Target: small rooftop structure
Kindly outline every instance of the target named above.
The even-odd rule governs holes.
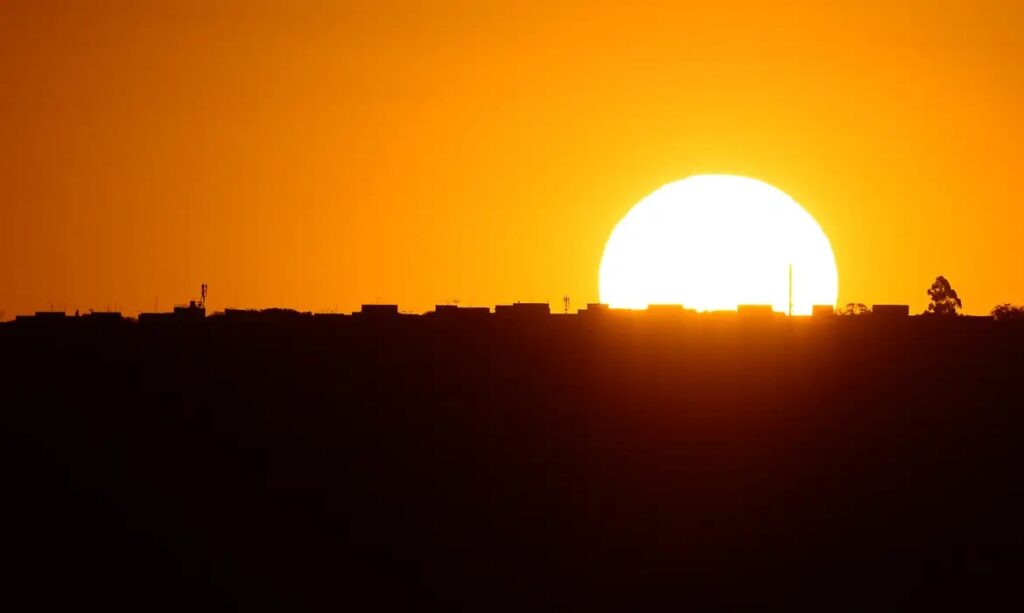
[[[823,304],[825,305],[812,305],[812,317],[830,317],[835,315],[835,309],[833,305]]]
[[[889,319],[894,318],[904,318],[909,316],[909,305],[891,304],[877,304],[872,306],[871,315],[878,318],[885,318]]]

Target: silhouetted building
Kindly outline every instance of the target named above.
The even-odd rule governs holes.
[[[812,305],[812,317],[830,317],[835,315],[835,309],[833,305]]]
[[[291,309],[271,308],[259,310],[253,309],[248,310],[238,309],[225,309],[222,315],[226,320],[234,322],[242,321],[247,322],[265,322],[291,320],[302,317],[310,317],[311,313],[304,313]]]
[[[363,304],[359,312],[354,314],[364,318],[378,319],[396,317],[398,314],[398,306],[395,304]]]
[[[201,321],[205,319],[205,307],[197,305],[193,300],[188,306],[176,306],[171,313],[163,312],[140,313],[138,319],[139,323],[148,324],[179,322],[190,322]]]
[[[340,322],[348,320],[352,317],[350,314],[338,313],[313,313],[312,317],[315,321],[322,322]]]
[[[771,305],[753,304],[745,304],[737,306],[737,315],[744,317],[748,317],[769,318],[773,316],[774,312]]]
[[[686,317],[696,315],[696,310],[692,309],[687,309],[678,304],[650,304],[647,308],[645,313],[647,317],[662,320],[677,320]]]
[[[57,321],[64,320],[67,314],[63,311],[38,311],[34,314],[34,318],[38,321]]]
[[[190,301],[189,306],[178,306],[174,307],[173,312],[175,319],[182,320],[197,320],[205,318],[205,307],[203,306],[197,305],[195,301]]]
[[[606,317],[610,314],[610,309],[607,304],[599,303],[588,303],[585,309],[578,310],[577,315],[585,318]]]
[[[730,310],[715,310],[702,313],[702,318],[713,321],[718,321],[735,320],[738,315],[738,311]]]
[[[885,304],[877,304],[872,306],[871,313],[873,317],[880,318],[904,318],[909,316],[909,305]]]
[[[490,314],[490,307],[460,307],[457,305],[436,305],[432,315],[445,320],[455,319],[462,320],[472,319],[477,320],[485,318]]]
[[[238,309],[226,308],[219,315],[228,320],[234,321],[245,320],[252,320],[256,318],[259,312],[258,310],[248,309]]]
[[[495,315],[502,316],[529,317],[542,317],[550,315],[550,307],[548,303],[522,303],[518,302],[511,305],[496,305],[494,311]]]
[[[274,308],[262,309],[258,312],[261,317],[263,317],[274,320],[282,320],[286,319],[290,320],[305,317],[309,317],[313,314],[309,312],[303,312],[293,309],[273,307]]]
[[[75,320],[68,318],[63,311],[39,311],[31,315],[16,315],[14,322],[21,325],[42,326],[56,326],[69,324]]]
[[[650,313],[655,314],[675,314],[683,312],[683,306],[679,304],[649,304],[646,310]]]
[[[104,312],[90,312],[81,317],[85,321],[96,324],[115,324],[124,322],[125,320],[120,312],[102,311]]]

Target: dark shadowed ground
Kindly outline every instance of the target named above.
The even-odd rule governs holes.
[[[644,318],[546,317],[520,322],[491,317],[462,322],[423,317],[362,321],[351,318],[208,319],[194,322],[35,325],[22,322],[0,326],[2,472],[3,599],[45,610],[62,603],[99,604],[107,610],[386,610],[579,610],[728,609],[801,604],[827,610],[952,606],[978,610],[1015,591],[1023,570],[1024,327],[990,321],[874,320],[646,322]]]

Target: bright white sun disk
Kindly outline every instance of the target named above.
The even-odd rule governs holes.
[[[677,304],[703,311],[736,309],[740,304],[770,304],[775,311],[787,312],[789,304],[789,272],[792,265],[793,314],[810,314],[814,304],[835,305],[838,293],[838,273],[830,243],[821,228],[803,208],[783,192],[761,181],[733,175],[698,175],[663,186],[633,207],[614,229],[606,245],[599,272],[599,289],[602,302],[616,308],[644,308],[651,304]]]

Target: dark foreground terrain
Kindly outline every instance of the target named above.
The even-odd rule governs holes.
[[[577,610],[730,609],[801,604],[821,610],[903,610],[928,606],[987,609],[1006,596],[1016,600],[1024,566],[1024,327],[990,321],[850,318],[796,322],[664,322],[576,317],[448,322],[429,317],[364,320],[300,317],[248,321],[214,317],[194,322],[0,325],[2,502],[3,610],[47,610],[66,604],[103,610]]]

